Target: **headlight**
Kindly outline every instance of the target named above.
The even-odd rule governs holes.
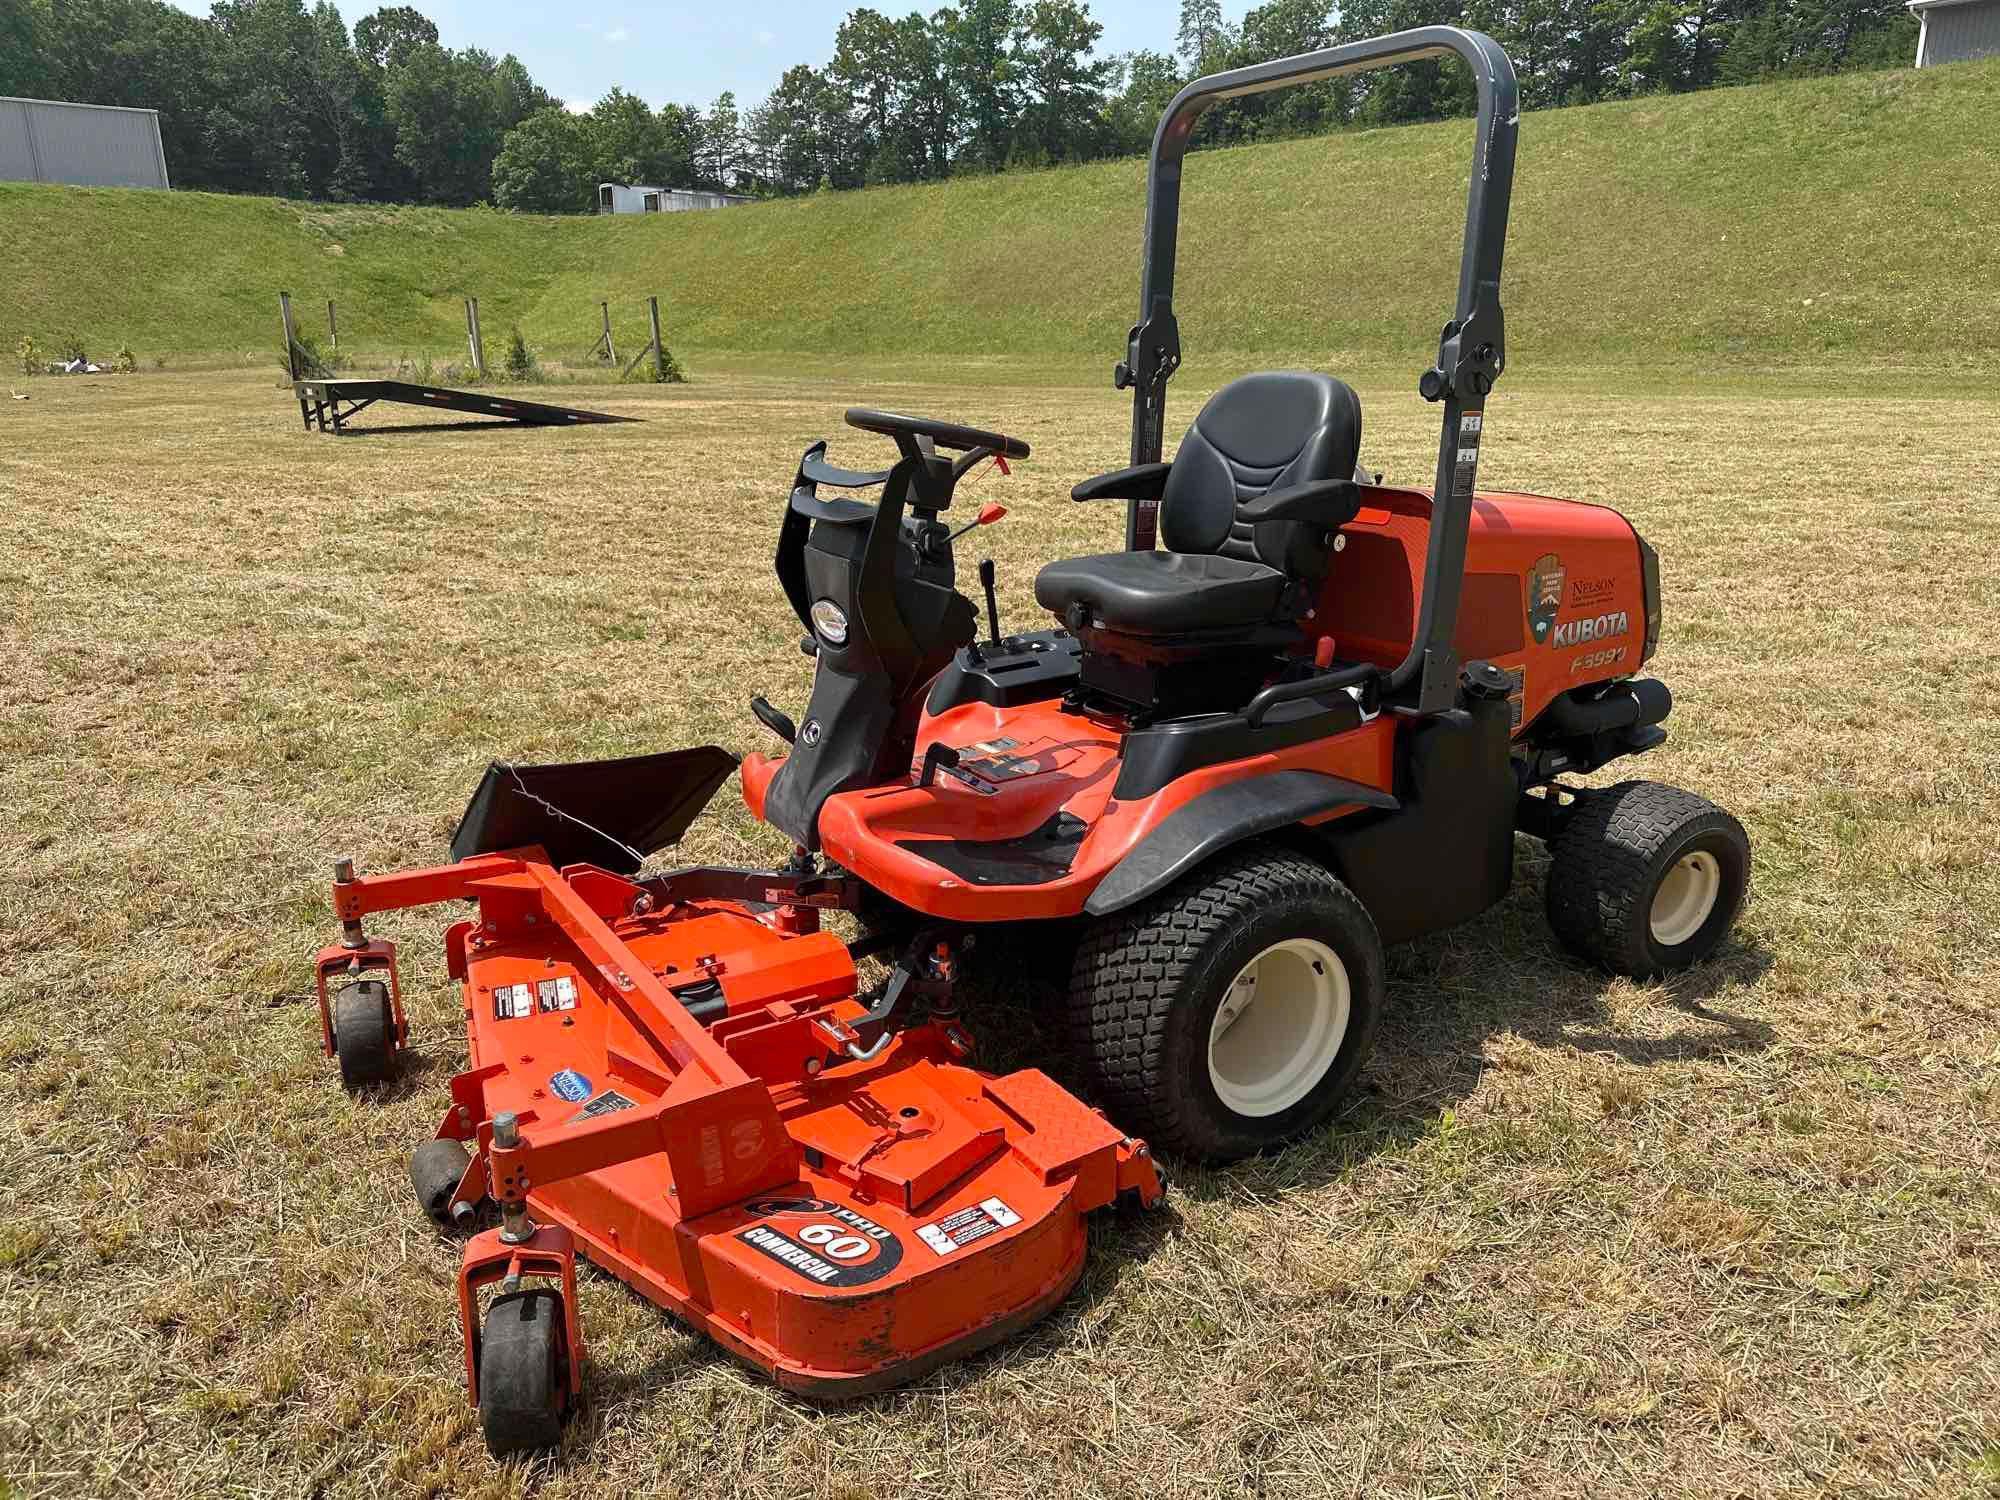
[[[1642,594],[1645,617],[1645,631],[1641,657],[1642,664],[1654,655],[1659,645],[1661,629],[1661,586],[1659,560],[1654,548],[1635,532],[1640,556],[1642,579]]]
[[[840,607],[830,600],[822,599],[811,605],[810,616],[816,633],[830,644],[837,647],[845,644],[848,636],[848,619]]]

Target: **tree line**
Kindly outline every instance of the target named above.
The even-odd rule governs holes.
[[[1909,62],[1916,28],[1900,0],[1342,0],[1267,0],[1230,25],[1218,0],[1182,0],[1177,32],[1160,47],[1105,57],[1086,0],[972,0],[898,18],[864,7],[847,14],[825,63],[790,67],[764,101],[744,111],[729,92],[707,105],[649,103],[619,87],[579,114],[539,86],[517,57],[441,46],[437,27],[413,6],[382,7],[348,29],[331,0],[217,0],[206,18],[151,0],[0,0],[0,93],[156,108],[177,186],[327,200],[477,204],[540,212],[590,212],[600,180],[783,195],[1076,162],[1143,153],[1162,108],[1184,82],[1200,74],[1423,24],[1459,24],[1491,32],[1514,56],[1529,109]],[[1196,144],[1239,142],[1444,117],[1470,110],[1471,81],[1458,63],[1434,62],[1232,101],[1202,118]]]

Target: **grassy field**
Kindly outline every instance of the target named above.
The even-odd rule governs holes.
[[[324,885],[334,852],[374,870],[434,859],[487,758],[579,758],[709,741],[756,747],[749,694],[802,704],[807,670],[767,561],[791,464],[817,435],[858,463],[873,442],[836,426],[849,399],[980,421],[1031,437],[1036,459],[981,487],[1014,508],[991,537],[1007,619],[1025,623],[1038,562],[1111,544],[1117,520],[1067,505],[1067,484],[1123,458],[1124,404],[1025,367],[990,383],[846,382],[742,367],[726,382],[604,394],[646,424],[594,430],[308,437],[264,373],[36,382],[31,403],[0,402],[0,860],[0,1471],[19,1495],[831,1496],[2000,1495],[2000,922],[1992,852],[2000,833],[2000,675],[1991,652],[2000,400],[1772,393],[1721,378],[1690,389],[1575,392],[1512,377],[1494,406],[1484,479],[1620,504],[1662,552],[1674,739],[1642,768],[1730,805],[1757,847],[1752,903],[1720,960],[1665,987],[1606,981],[1561,954],[1540,917],[1541,852],[1525,841],[1511,899],[1477,923],[1391,952],[1391,1016],[1356,1103],[1313,1140],[1232,1171],[1182,1171],[1165,1215],[1098,1224],[1084,1286],[1028,1335],[902,1392],[829,1413],[779,1395],[604,1275],[585,1278],[590,1399],[561,1454],[530,1467],[492,1465],[464,1400],[449,1289],[457,1254],[409,1202],[405,1152],[432,1129],[464,1043],[431,912],[382,923],[404,946],[418,1054],[384,1097],[350,1101],[317,1049],[308,957],[332,932]],[[1371,464],[1425,477],[1434,416],[1388,367],[1362,377]],[[993,1058],[1038,1056],[1034,995],[987,983],[972,1012]],[[778,853],[729,788],[680,853],[742,861]],[[1175,392],[1181,417],[1195,408],[1197,365]]]
[[[815,197],[716,213],[595,220],[0,184],[0,352],[27,332],[46,342],[72,331],[102,355],[128,341],[143,363],[268,359],[278,290],[290,290],[315,330],[326,298],[339,300],[344,348],[372,361],[463,351],[463,296],[479,296],[490,351],[516,322],[547,358],[578,358],[596,337],[599,299],[615,302],[621,347],[641,346],[646,295],[661,295],[674,348],[838,356],[1117,356],[1136,305],[1145,174],[1140,161]],[[1990,364],[2000,319],[2000,157],[1990,147],[2000,59],[1534,113],[1524,117],[1505,295],[1514,363],[1809,365],[1852,389],[1876,363],[1962,371]],[[1249,351],[1352,363],[1434,344],[1454,281],[1471,131],[1464,121],[1202,154],[1188,164],[1179,301],[1191,359]]]

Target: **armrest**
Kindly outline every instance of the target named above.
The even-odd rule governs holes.
[[[1277,521],[1299,521],[1331,528],[1346,524],[1359,511],[1359,486],[1352,479],[1331,479],[1291,486],[1270,492],[1237,508],[1237,515],[1240,520],[1254,524]]]
[[[822,447],[819,451],[809,450],[801,461],[800,472],[804,478],[816,484],[853,489],[870,487],[882,484],[887,480],[891,471],[854,471],[824,462]]]
[[[1072,501],[1083,502],[1108,499],[1155,500],[1161,497],[1172,464],[1153,463],[1130,467],[1097,476],[1077,484],[1071,491]]]

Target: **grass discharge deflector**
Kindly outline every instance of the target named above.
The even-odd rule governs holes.
[[[1737,820],[1695,795],[1644,780],[1596,790],[1562,781],[1660,745],[1672,695],[1639,672],[1660,638],[1658,559],[1615,510],[1475,487],[1489,396],[1505,365],[1499,282],[1519,113],[1511,64],[1487,36],[1436,26],[1195,80],[1167,108],[1152,146],[1142,308],[1115,381],[1134,392],[1131,466],[1076,485],[1073,499],[1125,503],[1126,548],[1048,564],[1035,588],[1055,627],[1003,636],[985,563],[986,620],[957,588],[949,510],[958,483],[980,463],[1029,457],[1021,439],[956,423],[852,408],[847,423],[895,443],[890,468],[847,470],[818,442],[801,457],[780,529],[775,570],[817,666],[802,722],[758,696],[750,709],[785,747],[740,763],[745,804],[795,845],[783,868],[642,874],[645,857],[673,843],[739,763],[713,746],[587,765],[489,768],[441,868],[366,878],[335,870],[343,940],[318,958],[325,1043],[351,1087],[383,1077],[408,1037],[392,948],[365,935],[369,912],[469,898],[478,914],[447,931],[447,969],[463,990],[471,1055],[436,1135],[411,1162],[418,1199],[446,1223],[497,1203],[501,1224],[470,1242],[460,1280],[468,1378],[496,1453],[553,1442],[578,1389],[577,1248],[793,1391],[836,1397],[893,1384],[1027,1324],[1064,1296],[1083,1264],[1083,1214],[1121,1199],[1157,1203],[1164,1183],[1140,1135],[1176,1156],[1220,1162],[1281,1145],[1330,1119],[1364,1064],[1385,999],[1383,946],[1470,919],[1508,893],[1518,832],[1549,843],[1548,919],[1564,945],[1609,970],[1647,978],[1701,961],[1725,938],[1748,887],[1749,847]],[[1162,461],[1165,388],[1182,357],[1172,300],[1182,159],[1195,117],[1217,100],[1420,58],[1462,58],[1478,86],[1477,130],[1456,306],[1418,393],[1443,407],[1434,486],[1388,486],[1360,465],[1360,400],[1332,376],[1279,370],[1232,381],[1202,407],[1170,464]],[[955,994],[963,963],[1071,953],[1065,1024],[1098,1112],[1032,1069],[995,1077],[974,1069]],[[864,990],[855,961],[890,955],[888,979]],[[854,919],[852,943],[820,929],[830,909]]]

